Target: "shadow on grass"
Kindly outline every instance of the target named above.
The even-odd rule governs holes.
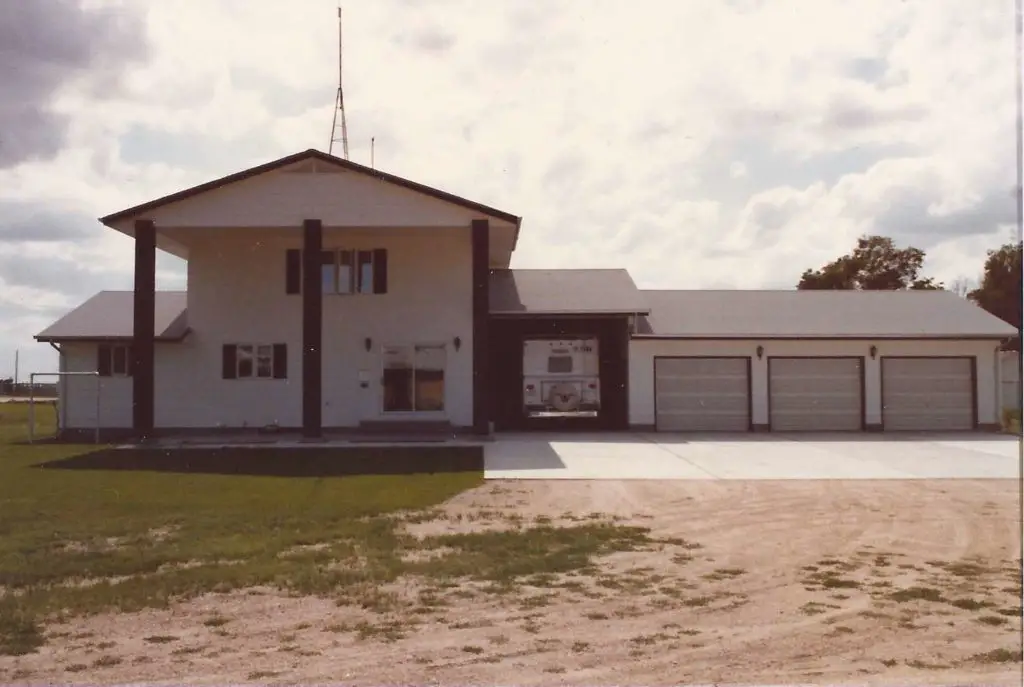
[[[37,464],[35,468],[75,470],[116,470],[204,474],[291,477],[320,477],[366,475],[398,475],[477,472],[483,472],[483,446],[408,446],[356,447],[337,448],[282,448],[236,447],[171,449],[150,447],[108,448]]]

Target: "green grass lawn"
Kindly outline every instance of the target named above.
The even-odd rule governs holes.
[[[646,530],[593,523],[571,528],[522,528],[500,533],[449,535],[418,540],[403,532],[402,522],[430,516],[424,513],[460,492],[483,483],[481,472],[325,477],[284,477],[88,469],[46,470],[37,466],[108,448],[89,445],[27,444],[27,410],[24,406],[0,405],[0,655],[30,651],[43,641],[40,622],[78,614],[159,607],[206,592],[266,585],[366,604],[381,603],[376,588],[405,574],[445,580],[472,578],[508,583],[515,578],[540,572],[559,572],[587,566],[592,555],[638,546],[647,540]],[[53,411],[48,407],[37,413],[38,435],[53,434]],[[433,548],[446,554],[410,560],[404,553]],[[280,462],[295,458],[295,450],[257,449],[277,452]]]

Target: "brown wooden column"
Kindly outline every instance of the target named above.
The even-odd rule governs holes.
[[[473,362],[473,433],[485,434],[489,432],[490,411],[491,407],[490,398],[488,340],[489,304],[489,221],[485,219],[471,221],[473,344],[472,348]]]
[[[323,318],[321,276],[322,222],[317,219],[305,219],[303,224],[302,283],[302,338],[303,342],[302,365],[302,435],[307,438],[319,438],[322,434],[322,323]]]
[[[136,220],[134,228],[135,242],[132,373],[132,390],[133,429],[140,439],[151,437],[154,428],[155,384],[154,344],[155,310],[155,255],[156,233],[154,223],[150,220]]]

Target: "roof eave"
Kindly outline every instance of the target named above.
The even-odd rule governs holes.
[[[50,342],[57,343],[108,343],[132,342],[135,338],[130,335],[118,335],[112,336],[92,335],[70,336],[50,336],[43,334],[33,336],[34,341],[46,343]],[[179,334],[171,336],[163,335],[158,335],[154,337],[154,342],[167,343],[178,343],[184,341],[192,331],[190,327]]]
[[[253,177],[308,158],[316,158],[415,191],[473,210],[510,223],[515,226],[514,249],[518,239],[522,218],[504,211],[454,195],[450,193],[396,176],[312,149],[296,153],[161,197],[99,218],[100,222],[112,229],[115,223],[173,203],[185,200],[196,195]]]
[[[614,310],[545,310],[541,311],[533,310],[516,310],[512,311],[504,310],[489,311],[489,316],[506,317],[552,316],[576,316],[580,317],[597,316],[628,316],[649,315],[649,310],[627,310],[618,309]]]
[[[982,334],[929,334],[925,333],[911,334],[834,334],[830,335],[814,334],[759,334],[755,333],[741,334],[690,333],[686,334],[653,333],[651,334],[634,334],[631,338],[638,339],[665,340],[802,340],[947,340],[987,340],[1002,341],[1014,338],[1016,334],[1011,335],[990,333]]]

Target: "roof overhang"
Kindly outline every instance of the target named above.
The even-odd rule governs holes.
[[[898,340],[913,341],[931,340],[954,341],[1005,341],[1016,338],[990,334],[956,335],[929,334],[885,335],[861,334],[839,335],[784,335],[746,334],[738,335],[689,334],[635,334],[630,338],[642,340],[735,341],[890,341]]]
[[[134,336],[46,336],[37,335],[33,337],[37,342],[58,343],[124,343],[129,344],[133,342]],[[179,335],[171,336],[154,336],[154,343],[179,343],[184,341],[188,337],[191,332],[190,327]]]
[[[187,257],[189,236],[197,229],[267,228],[295,230],[305,218],[320,218],[326,227],[365,229],[402,228],[425,226],[468,226],[469,218],[491,220],[491,243],[499,254],[497,264],[508,265],[508,258],[517,247],[522,217],[434,188],[315,150],[309,149],[112,213],[100,218],[103,224],[129,236],[134,236],[134,222],[140,219],[153,220],[157,228],[157,247],[180,257]],[[307,197],[296,197],[292,213],[283,207],[279,213],[261,211],[255,204],[239,201],[237,193],[215,208],[210,198],[239,189],[244,182],[278,171],[302,171],[340,179],[338,172],[350,172],[361,186],[353,197],[364,200],[367,183],[382,182],[394,193],[400,189],[416,195],[440,211],[429,217],[415,213],[379,212],[375,215],[346,216],[343,203],[311,203]],[[392,210],[393,203],[367,201],[363,210]],[[261,190],[256,188],[254,198],[261,198]],[[294,191],[297,186],[292,182],[288,187]],[[269,205],[276,210],[281,203]]]

